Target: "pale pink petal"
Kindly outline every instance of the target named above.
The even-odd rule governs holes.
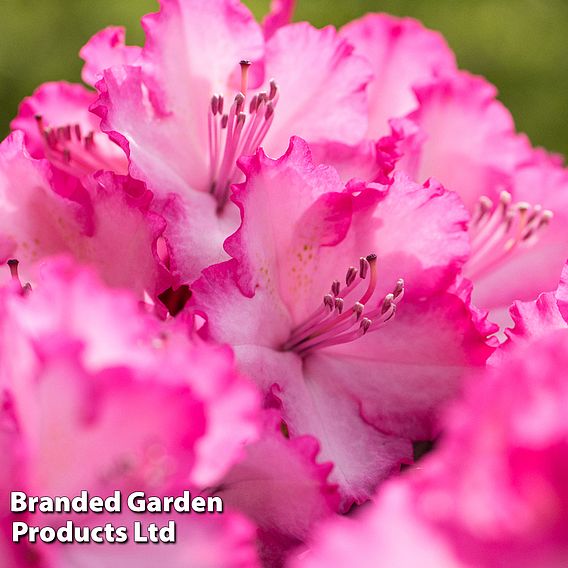
[[[264,146],[270,156],[279,156],[286,150],[290,136],[295,135],[314,143],[333,141],[354,144],[361,142],[365,134],[367,126],[367,103],[365,88],[370,78],[370,72],[366,62],[361,58],[352,54],[352,47],[344,40],[338,37],[335,29],[328,27],[319,31],[305,22],[280,28],[267,43],[266,52],[265,75],[267,79],[275,79],[279,89],[279,98],[273,123]]]
[[[239,284],[246,293],[251,294],[259,280],[267,290],[274,290],[292,313],[306,313],[305,300],[313,304],[314,298],[305,298],[313,288],[313,280],[319,278],[317,271],[318,254],[322,248],[333,246],[343,239],[351,222],[351,200],[349,195],[342,192],[343,186],[335,170],[325,166],[314,166],[308,146],[300,138],[293,138],[285,155],[277,161],[266,157],[262,151],[253,157],[242,162],[243,171],[247,174],[247,182],[235,189],[233,200],[241,209],[242,222],[238,232],[226,241],[225,248],[232,257],[238,260],[241,273]]]
[[[95,34],[79,52],[80,57],[85,61],[82,72],[82,78],[85,83],[94,86],[101,77],[104,70],[117,65],[121,65],[134,64],[140,55],[141,48],[137,46],[129,46],[125,45],[126,30],[122,27],[110,26]]]
[[[228,256],[223,249],[224,240],[237,229],[239,224],[237,208],[232,206],[226,208],[222,215],[216,214],[216,204],[212,196],[206,193],[198,192],[194,192],[183,195],[171,194],[164,198],[157,198],[152,205],[152,209],[160,214],[166,222],[164,234],[168,244],[170,263],[169,268],[180,283],[190,283],[197,279],[205,267],[227,260]]]
[[[417,100],[413,88],[443,72],[455,70],[455,57],[440,34],[425,28],[418,21],[408,18],[401,19],[385,14],[370,14],[347,25],[339,32],[355,47],[355,53],[366,58],[372,66],[373,78],[368,88],[369,110],[369,124],[368,137],[376,139],[389,133],[388,119],[404,116],[417,108]]]
[[[323,350],[309,358],[310,372],[332,383],[347,396],[351,396],[361,404],[362,413],[369,422],[384,432],[415,439],[431,439],[439,433],[441,409],[460,393],[464,377],[472,367],[482,367],[493,349],[486,345],[484,332],[478,328],[467,304],[453,294],[433,295],[424,301],[403,300],[399,306],[396,317],[383,329],[368,333],[356,341]]]

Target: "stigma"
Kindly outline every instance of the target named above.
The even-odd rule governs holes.
[[[382,328],[395,317],[398,303],[402,300],[404,293],[404,281],[399,278],[393,291],[377,299],[375,294],[377,282],[377,258],[375,254],[360,258],[358,269],[352,266],[347,270],[343,284],[338,280],[333,281],[329,292],[323,298],[322,304],[303,322],[293,329],[289,338],[281,348],[285,351],[292,351],[304,356],[319,349],[354,341],[366,334]]]
[[[269,81],[269,88],[254,95],[249,101],[247,100],[248,74],[251,63],[247,61],[241,61],[241,90],[235,96],[229,109],[225,113],[225,100],[222,94],[216,94],[211,98],[208,116],[210,179],[210,191],[218,203],[218,212],[222,211],[230,195],[230,187],[237,175],[237,161],[240,157],[254,154],[263,142],[273,122],[275,109],[279,96],[278,88],[274,80]]]
[[[539,205],[532,205],[526,202],[513,202],[511,194],[504,190],[500,195],[499,200],[496,204],[486,196],[482,196],[479,201],[470,225],[471,249],[471,255],[463,273],[469,278],[478,278],[492,270],[518,250],[531,247],[537,242],[542,232],[548,225],[553,217],[552,211],[543,208]]]

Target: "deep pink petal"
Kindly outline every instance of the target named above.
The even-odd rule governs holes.
[[[125,45],[125,38],[126,32],[123,27],[109,26],[95,34],[79,52],[80,57],[85,61],[82,72],[82,78],[85,83],[94,86],[101,77],[104,70],[117,65],[123,65],[134,64],[140,55],[141,48],[137,46],[129,46]]]

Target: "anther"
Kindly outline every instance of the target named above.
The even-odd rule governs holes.
[[[362,257],[360,259],[360,263],[359,274],[361,279],[365,279],[368,272],[369,266],[367,261],[366,258]]]
[[[241,73],[241,93],[246,95],[248,84],[248,72],[251,65],[251,62],[247,60],[240,61]]]
[[[338,296],[340,291],[341,285],[339,281],[338,280],[334,280],[331,287],[332,294],[335,296]]]
[[[364,317],[361,321],[360,324],[360,328],[364,334],[368,331],[372,323],[372,320],[368,318]]]
[[[347,272],[346,275],[345,281],[347,286],[350,286],[354,281],[355,280],[358,273],[357,269],[354,267],[350,267]]]
[[[344,304],[344,300],[341,298],[336,298],[334,303],[336,311],[340,314],[343,312]]]

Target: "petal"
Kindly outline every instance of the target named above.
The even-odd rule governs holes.
[[[273,123],[264,146],[270,156],[280,156],[285,150],[290,136],[295,135],[314,143],[333,141],[354,144],[361,142],[367,127],[367,114],[365,88],[370,78],[370,72],[366,62],[361,58],[352,54],[352,47],[338,36],[334,28],[328,27],[319,31],[305,22],[280,28],[267,43],[265,77],[276,79],[279,89],[279,98]]]
[[[241,164],[248,180],[236,189],[233,198],[241,210],[242,222],[238,231],[225,242],[225,250],[237,260],[242,274],[238,284],[249,296],[259,283],[297,315],[314,310],[314,302],[318,303],[331,280],[327,281],[322,289],[317,268],[320,249],[334,245],[343,239],[351,222],[351,197],[340,191],[344,188],[335,170],[325,166],[314,167],[308,146],[301,139],[293,138],[285,155],[278,160],[271,160],[261,152]]]
[[[215,494],[221,496],[225,504],[246,514],[258,526],[263,556],[274,564],[277,557],[283,558],[291,548],[305,541],[316,524],[336,511],[339,501],[336,487],[328,484],[327,479],[332,464],[319,465],[316,460],[319,449],[317,441],[309,436],[287,439],[281,431],[281,421],[276,411],[266,411],[264,431],[260,440],[246,448],[246,457],[225,476]]]
[[[409,117],[417,123],[420,129],[413,142],[409,139],[404,158],[398,166],[414,175],[418,181],[434,176],[447,188],[457,192],[463,200],[468,210],[472,211],[482,194],[496,200],[503,187],[509,187],[511,175],[517,165],[522,163],[528,158],[528,145],[525,139],[516,135],[512,118],[504,106],[495,99],[496,91],[494,87],[481,78],[472,76],[464,72],[457,72],[443,77],[429,84],[416,89],[420,107]]]
[[[369,110],[369,124],[368,137],[376,139],[389,133],[388,121],[392,118],[401,117],[416,109],[417,101],[413,88],[435,77],[442,72],[452,71],[456,68],[455,58],[442,36],[438,33],[424,28],[420,22],[409,18],[400,19],[386,14],[370,14],[347,25],[340,32],[355,48],[356,53],[366,58],[371,65],[374,76],[368,88]]]
[[[311,435],[318,439],[321,447],[320,460],[333,463],[334,467],[329,479],[338,485],[342,499],[341,509],[344,513],[354,503],[363,503],[373,495],[378,483],[399,470],[402,463],[412,463],[412,446],[408,440],[394,435],[382,433],[367,422],[361,415],[360,402],[347,391],[342,383],[337,381],[335,376],[322,373],[319,360],[312,356],[305,360],[302,375],[293,380],[282,372],[277,397],[281,400],[283,417],[292,436]]]
[[[168,244],[170,263],[170,269],[180,283],[191,283],[199,277],[202,270],[206,267],[225,261],[228,257],[223,248],[223,244],[228,235],[232,234],[238,227],[238,209],[233,206],[227,207],[221,216],[216,213],[217,206],[213,198],[209,193],[193,192],[185,195],[171,194],[164,198],[158,199],[153,202],[152,207],[166,222],[164,236]]]
[[[537,301],[527,302],[515,301],[510,309],[510,314],[514,324],[514,328],[504,331],[509,340],[515,343],[519,342],[532,341],[557,329],[566,329],[568,325],[560,312],[556,296],[552,293],[544,293],[538,296]]]
[[[336,385],[337,389],[359,402],[364,418],[383,432],[415,439],[428,440],[436,436],[439,430],[439,418],[443,407],[460,393],[464,376],[474,367],[483,367],[493,348],[486,344],[485,329],[480,329],[467,304],[455,295],[439,294],[422,301],[403,300],[398,307],[396,317],[383,328],[371,332],[351,343],[324,349],[309,358],[312,373]]]
[[[53,566],[60,568],[72,568],[95,565],[99,568],[113,568],[119,565],[125,568],[151,568],[163,564],[171,568],[185,568],[192,566],[203,568],[259,568],[254,541],[255,534],[254,527],[239,515],[224,512],[220,515],[203,515],[195,516],[184,514],[173,515],[144,513],[138,514],[131,513],[93,518],[90,524],[103,527],[108,521],[115,526],[127,526],[129,533],[129,541],[124,544],[77,544],[51,545],[47,555]],[[176,523],[176,545],[163,544],[159,545],[135,543],[133,539],[133,524],[140,521],[143,533],[151,523],[156,523],[159,527],[166,526],[171,519]]]
[[[278,29],[291,23],[297,0],[271,0],[269,13],[265,17],[263,21],[264,34],[267,39],[271,37]]]
[[[87,85],[95,86],[96,82],[101,78],[104,70],[113,66],[134,64],[140,55],[141,48],[137,46],[125,46],[125,39],[126,32],[123,27],[109,26],[95,34],[79,52],[80,57],[85,61],[82,72],[82,79]]]

